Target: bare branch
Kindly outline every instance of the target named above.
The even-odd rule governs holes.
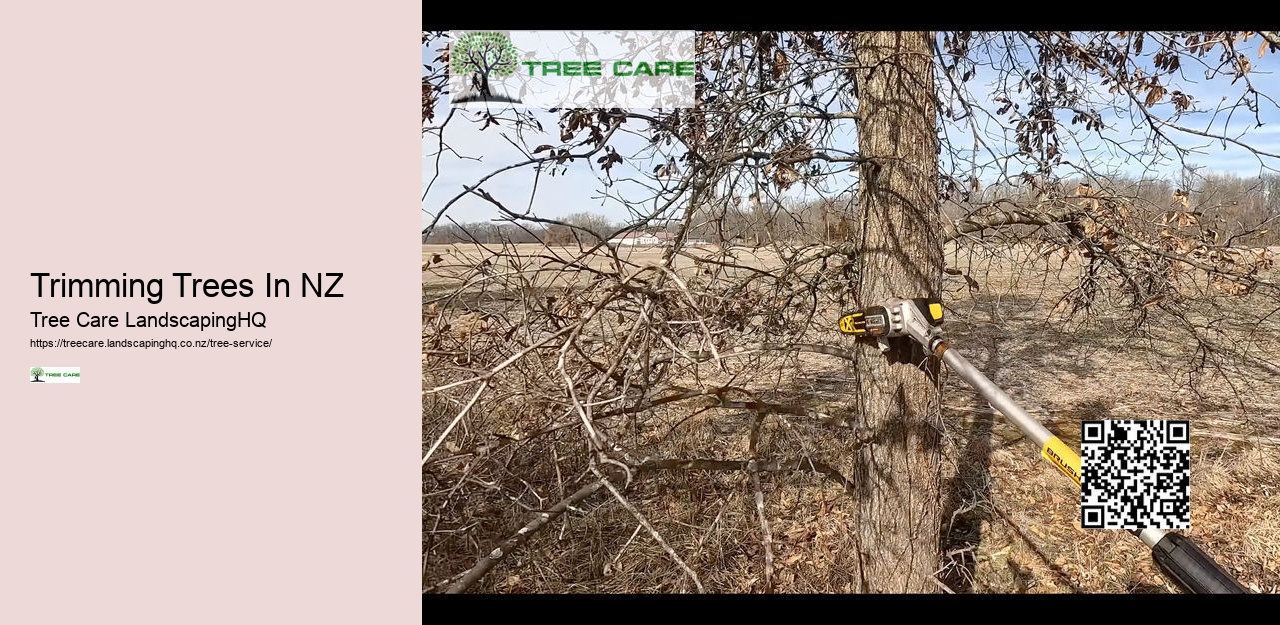
[[[462,574],[461,578],[446,589],[446,594],[459,594],[464,592],[482,578],[508,554],[526,543],[529,537],[543,528],[573,506],[589,497],[605,485],[602,480],[590,483],[544,512],[539,513],[516,533],[493,550],[473,567]]]

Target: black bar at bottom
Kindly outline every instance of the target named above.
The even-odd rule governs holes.
[[[1211,558],[1198,548],[1191,540],[1173,532],[1168,532],[1152,549],[1152,555],[1160,569],[1188,592],[1198,594],[1249,594],[1248,590],[1243,587]]]

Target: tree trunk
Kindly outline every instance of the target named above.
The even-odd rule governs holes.
[[[889,299],[924,297],[940,293],[944,257],[937,192],[938,151],[931,32],[860,32],[855,34],[859,112],[857,131],[860,155],[870,160],[861,164],[858,220],[853,235],[859,243],[857,302],[863,308]],[[859,347],[855,370],[861,438],[870,434],[873,442],[855,452],[853,472],[858,491],[859,584],[862,592],[938,592],[933,577],[939,565],[941,426],[936,360],[932,364],[919,347],[902,338],[887,355],[870,346]]]

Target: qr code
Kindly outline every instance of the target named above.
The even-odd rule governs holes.
[[[1190,525],[1189,484],[1189,422],[1184,420],[1094,420],[1082,422],[1081,465],[1081,526],[1087,529],[1188,529]]]

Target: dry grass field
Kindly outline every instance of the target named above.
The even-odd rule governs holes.
[[[428,288],[448,289],[459,285],[450,278],[457,278],[483,262],[494,259],[494,254],[483,247],[475,245],[435,245],[422,245],[422,256],[424,264],[433,257],[440,257],[444,262],[423,271],[423,282]],[[538,268],[548,287],[564,286],[579,278],[580,274],[561,271],[565,262],[581,254],[579,247],[550,247],[539,244],[517,244],[504,249],[514,251],[526,268]],[[618,247],[618,257],[633,269],[651,263],[660,262],[666,249],[658,247]],[[754,250],[742,248],[737,252],[750,266],[767,267],[776,262],[777,255],[766,249]],[[607,255],[601,253],[590,256],[589,266],[598,269],[611,269]],[[685,256],[677,256],[674,266],[678,272],[689,271],[696,262]],[[700,248],[690,248],[684,253],[699,256],[719,251],[718,245]],[[492,271],[511,270],[509,257],[503,256],[502,265],[494,267]],[[497,245],[489,249],[499,249]]]
[[[947,261],[977,281],[976,291],[949,283],[945,329],[961,353],[1077,450],[1081,419],[1188,419],[1191,423],[1191,529],[1185,532],[1255,592],[1280,593],[1280,378],[1273,367],[1280,359],[1280,311],[1257,296],[1209,298],[1189,315],[1221,330],[1220,338],[1246,355],[1232,362],[1206,361],[1175,323],[1156,323],[1144,335],[1131,333],[1119,312],[1101,308],[1089,316],[1067,321],[1053,306],[1078,267],[1045,264],[1027,250],[980,257],[948,252]],[[1037,450],[954,376],[946,376],[942,400],[946,432],[943,469],[944,525],[938,532],[944,562],[938,576],[940,591],[985,593],[1161,593],[1178,591],[1156,569],[1144,545],[1125,532],[1080,529],[1077,488],[1041,460]],[[693,586],[629,513],[607,497],[597,497],[564,517],[500,563],[472,592],[533,593],[688,592]],[[655,476],[634,486],[629,497],[712,593],[760,593],[762,550],[750,479],[745,473],[686,472]],[[776,561],[775,593],[842,593],[854,590],[849,497],[837,484],[798,472],[764,479],[763,491]],[[529,512],[499,496],[475,510],[471,527],[432,528],[440,538],[424,539],[424,593],[467,567],[527,521]],[[806,353],[784,369],[758,371],[758,385],[813,410],[837,415],[852,397],[848,361]],[[436,302],[492,256],[472,245],[423,245],[423,299],[441,315],[462,315],[491,300],[477,284],[471,298]],[[746,411],[714,408],[700,412],[675,445],[698,457],[738,457],[745,449],[740,427]],[[486,272],[538,271],[547,289],[572,288],[582,274],[559,271],[574,251],[522,244],[519,262],[490,264]],[[424,450],[440,432],[437,416],[458,407],[424,393]],[[777,451],[816,444],[811,439],[787,435],[785,420],[766,424]],[[625,251],[623,271],[662,260],[663,249]],[[765,268],[778,260],[771,252],[740,249],[738,263]],[[438,474],[424,474],[424,496],[451,486]],[[533,495],[555,502],[553,483],[529,483]],[[439,383],[431,362],[424,356],[424,391]],[[809,338],[814,343],[838,341],[833,310],[830,331]],[[695,270],[692,259],[677,258],[677,272]],[[592,260],[595,269],[609,269],[609,260]]]

